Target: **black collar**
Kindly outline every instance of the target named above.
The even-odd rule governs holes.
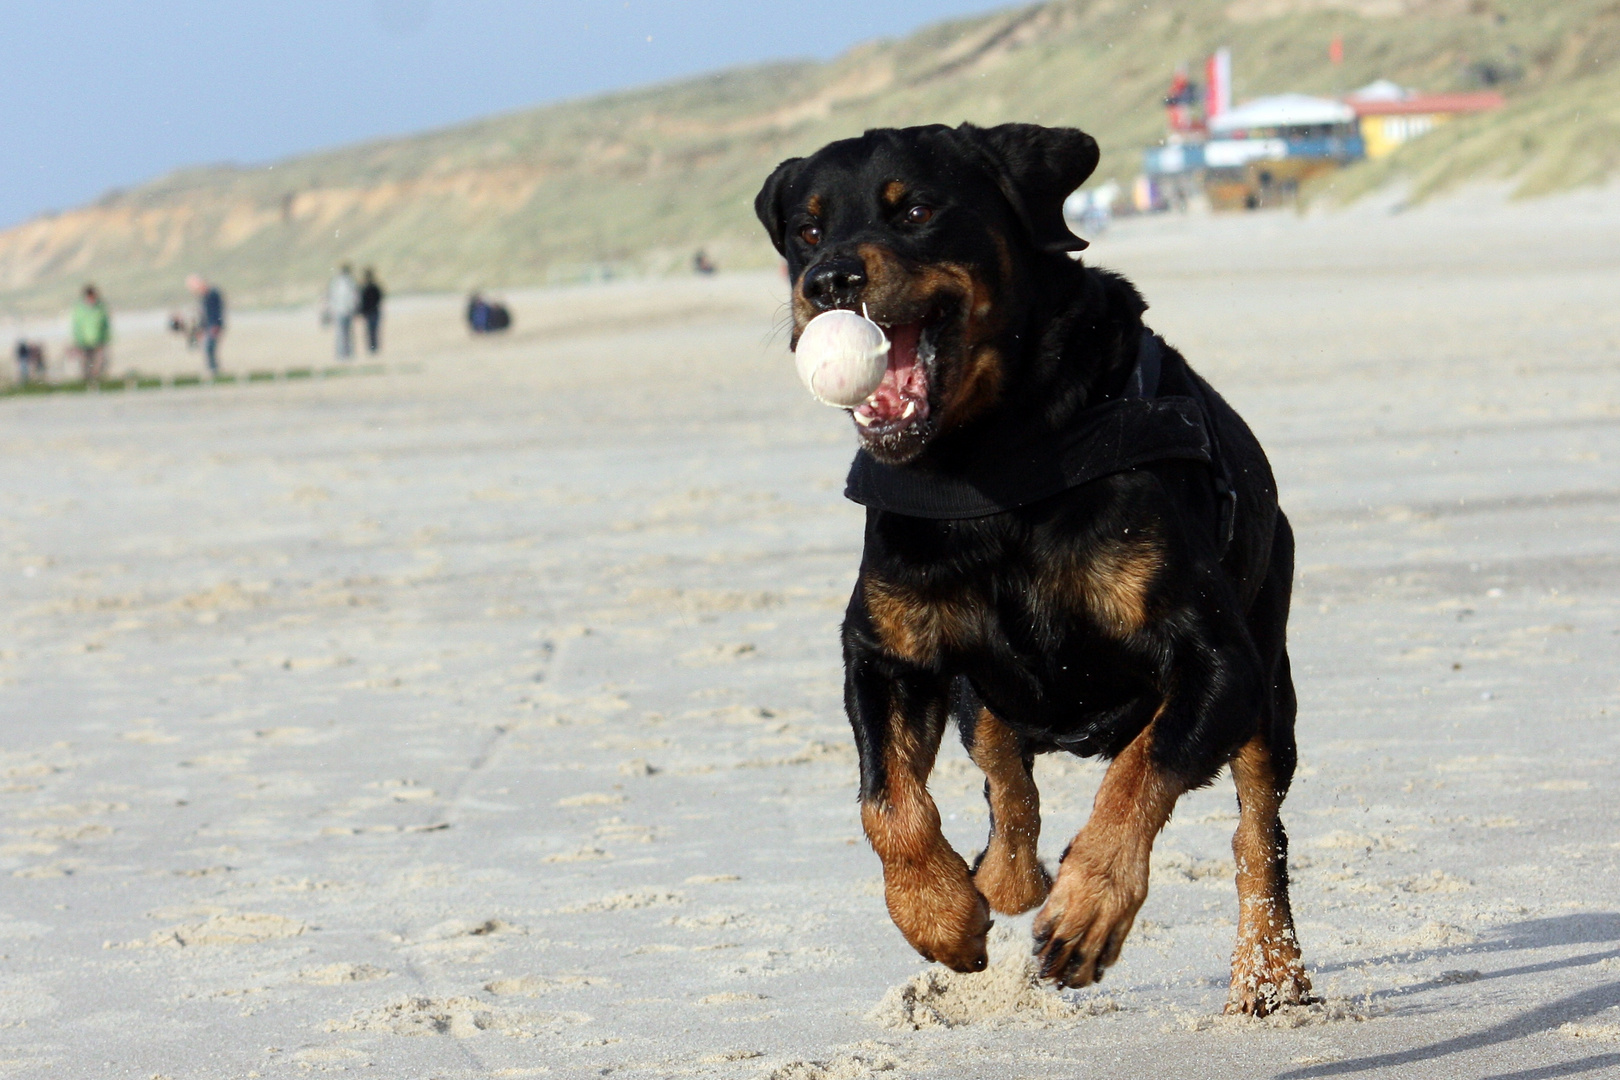
[[[1192,460],[1211,465],[1217,476],[1217,488],[1227,488],[1204,410],[1193,397],[1157,395],[1161,369],[1168,354],[1161,338],[1143,328],[1136,363],[1122,396],[1079,411],[1060,430],[1025,430],[992,440],[990,448],[962,468],[945,471],[920,463],[897,466],[882,464],[863,449],[857,452],[847,480],[845,497],[870,508],[912,517],[943,520],[979,518],[1027,506],[1084,483],[1154,461],[1170,459]],[[1231,533],[1229,520],[1222,532]]]

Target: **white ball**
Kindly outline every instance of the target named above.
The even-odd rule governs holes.
[[[839,308],[821,313],[809,322],[800,336],[795,353],[796,367],[801,380],[817,400],[836,407],[851,408],[866,400],[878,387],[886,371],[890,344],[880,326],[855,312]]]

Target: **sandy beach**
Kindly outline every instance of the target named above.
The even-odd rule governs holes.
[[[391,1078],[665,1076],[839,1080],[873,1077],[1549,1077],[1620,1075],[1620,189],[1513,204],[1486,188],[1411,210],[1388,198],[1329,213],[1120,221],[1086,255],[1133,276],[1153,304],[1148,318],[1245,415],[1269,451],[1300,546],[1292,631],[1302,765],[1287,806],[1299,933],[1322,1003],[1256,1022],[1221,1017],[1235,918],[1230,780],[1184,798],[1155,851],[1152,890],[1121,960],[1098,987],[1057,995],[1027,978],[1029,918],[999,919],[989,973],[959,977],[922,963],[886,918],[877,861],[859,833],[853,749],[842,713],[837,628],[859,558],[862,512],[840,496],[853,441],[847,420],[802,392],[784,344],[782,279],[768,273],[513,293],[514,332],[473,341],[459,323],[461,297],[401,297],[390,310],[382,375],[0,400],[0,1076],[198,1080],[349,1073]],[[231,371],[329,364],[330,344],[310,308],[235,313],[221,356]],[[1101,769],[1094,761],[1042,758],[1043,854],[1052,864],[1084,818]],[[950,738],[932,785],[953,844],[971,856],[987,829],[978,772]],[[120,316],[113,370],[174,373],[201,367],[153,313]]]

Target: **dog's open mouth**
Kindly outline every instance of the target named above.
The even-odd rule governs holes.
[[[880,384],[870,397],[851,411],[864,442],[870,443],[889,442],[906,431],[920,427],[928,420],[931,412],[930,393],[935,373],[937,323],[917,322],[882,326],[891,343],[886,371]]]

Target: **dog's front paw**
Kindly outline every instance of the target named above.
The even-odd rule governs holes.
[[[940,927],[943,931],[931,942],[911,942],[925,959],[938,962],[955,971],[970,973],[983,971],[987,965],[987,935],[993,924],[988,906],[984,899],[974,892],[976,903],[972,910],[959,912],[949,925]]]
[[[1060,866],[1056,882],[1034,925],[1035,952],[1042,976],[1062,987],[1081,987],[1097,981],[1116,960],[1147,893],[1147,860],[1113,851],[1088,852],[1082,835],[1073,845]]]
[[[987,965],[987,935],[992,924],[988,903],[974,887],[965,863],[953,851],[950,859],[940,858],[930,866],[911,872],[886,873],[886,900],[892,919],[910,944],[927,960],[936,961],[959,972],[981,972]]]

